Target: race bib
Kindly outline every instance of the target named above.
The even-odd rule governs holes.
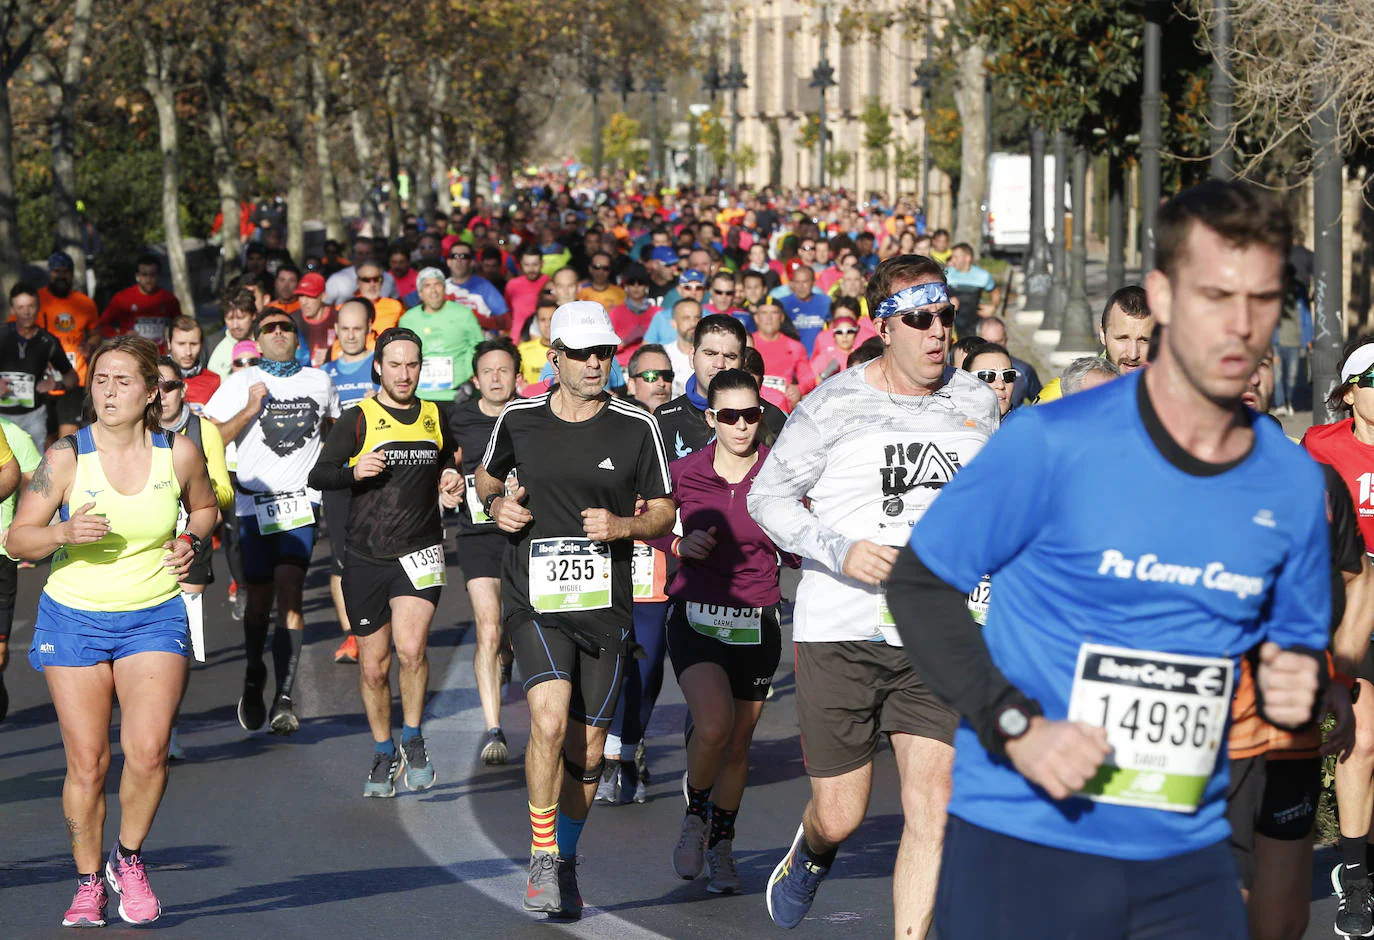
[[[443,356],[427,357],[422,360],[419,384],[419,389],[432,391],[439,390],[451,390],[453,386],[453,357]]]
[[[728,645],[758,645],[761,641],[761,620],[763,609],[758,607],[746,608],[696,603],[685,603],[685,610],[687,621],[694,631]]]
[[[528,578],[530,603],[537,612],[566,612],[595,610],[609,608],[612,602],[611,558],[608,546],[585,538],[551,538],[531,541]]]
[[[475,475],[469,474],[465,476],[466,485],[465,490],[465,500],[471,520],[474,525],[488,525],[494,522],[483,508],[475,485]]]
[[[275,534],[314,524],[313,506],[304,489],[290,493],[280,494],[253,494],[254,510],[260,535]]]
[[[787,383],[786,379],[779,376],[765,375],[763,379],[763,387],[782,392],[786,392]]]
[[[443,546],[439,544],[401,556],[399,560],[414,588],[420,590],[432,587],[443,587],[446,583],[446,566]]]
[[[647,599],[655,597],[655,576],[654,551],[652,547],[641,543],[635,543],[633,548],[632,561],[632,573],[633,595],[635,600]]]
[[[1197,809],[1225,742],[1224,734],[1233,684],[1233,662],[1229,659],[1166,654],[1083,643],[1079,653],[1067,719],[1106,728],[1111,754],[1079,794],[1093,801],[1190,813]]]
[[[71,365],[76,368],[78,364],[78,352],[68,351],[67,350],[66,355]]]
[[[134,330],[137,335],[156,343],[163,342],[166,322],[163,318],[138,317],[134,322]]]
[[[33,375],[21,372],[0,372],[0,378],[9,381],[10,389],[8,394],[0,397],[0,407],[16,407],[33,408],[35,404],[35,380]]]
[[[974,621],[981,626],[985,625],[990,598],[991,587],[990,576],[985,575],[978,584],[968,596],[968,608]]]

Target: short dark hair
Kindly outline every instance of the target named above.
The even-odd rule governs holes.
[[[752,278],[758,280],[766,285],[767,281],[763,273],[755,270],[746,270],[742,277],[742,282],[746,282]]]
[[[706,336],[715,333],[733,336],[739,343],[742,351],[748,344],[748,334],[743,324],[732,316],[725,314],[712,314],[702,318],[696,326],[693,336],[693,345],[694,349],[700,345]]]
[[[185,332],[196,331],[204,335],[203,329],[199,323],[195,318],[183,314],[178,316],[172,320],[168,332],[169,339],[172,332]]]
[[[22,281],[15,284],[9,291],[9,300],[12,301],[17,297],[23,295],[29,295],[37,299],[38,295],[37,290],[30,285]]]
[[[522,244],[518,252],[518,257],[522,258],[531,255],[540,257],[542,261],[543,255],[537,244],[531,241]]]
[[[951,251],[967,251],[971,256],[975,254],[973,247],[968,242],[961,242],[952,246]]]
[[[171,369],[177,379],[184,379],[184,373],[178,363],[168,355],[160,355],[157,361],[158,367],[166,367]]]
[[[503,352],[510,356],[513,360],[515,372],[519,373],[521,369],[521,357],[515,344],[507,337],[485,340],[478,344],[473,353],[472,366],[473,375],[476,375],[479,361],[486,355],[493,352]]]
[[[1287,260],[1294,232],[1291,216],[1280,198],[1247,182],[1211,179],[1175,195],[1159,208],[1156,218],[1156,267],[1167,275],[1172,275],[1182,255],[1188,235],[1194,224],[1201,224],[1234,245],[1242,248],[1257,244],[1272,248]]]
[[[250,242],[245,250],[245,256],[262,255],[266,255],[266,248],[261,242]]]
[[[889,258],[881,262],[868,283],[865,296],[870,314],[877,309],[878,305],[893,293],[891,285],[898,280],[913,280],[919,277],[935,276],[945,283],[944,268],[932,259],[924,255],[906,254]]]
[[[640,345],[631,356],[627,364],[627,371],[631,376],[638,372],[638,367],[643,355],[648,354],[655,354],[667,357],[666,349],[660,344],[652,343]]]
[[[1147,295],[1142,287],[1135,285],[1128,285],[1118,289],[1108,299],[1103,307],[1100,319],[1100,329],[1105,334],[1110,311],[1115,307],[1119,307],[1126,316],[1136,318],[1150,317],[1151,313],[1148,307]]]
[[[276,272],[278,275],[284,272],[294,273],[299,278],[301,275],[301,270],[294,262],[288,261],[283,261],[278,267]]]
[[[980,350],[983,346],[988,345],[988,341],[981,337],[975,334],[970,334],[961,337],[951,345],[951,358],[955,350],[962,352],[966,357],[971,355],[976,351]]]
[[[962,366],[964,371],[973,372],[972,364],[976,358],[982,355],[995,353],[1005,355],[1010,360],[1010,353],[1004,345],[983,341],[985,342],[968,352]]]
[[[743,358],[744,369],[751,374],[760,386],[766,373],[766,365],[761,353],[755,347],[748,347]]]
[[[249,290],[243,288],[234,291],[225,298],[224,303],[225,313],[233,309],[244,311],[252,314],[256,314],[256,296]]]
[[[162,262],[159,256],[150,252],[144,252],[139,255],[136,261],[136,268],[142,266],[148,265],[155,266],[160,274],[162,269]]]
[[[862,314],[862,309],[858,299],[851,297],[838,297],[832,302],[830,314],[831,321],[837,316],[839,311],[844,310],[848,311],[857,319],[861,318]]]
[[[760,391],[758,382],[747,370],[736,368],[720,371],[712,378],[708,392],[708,403],[713,406],[720,395],[728,391],[739,390],[749,390],[757,397]]]
[[[882,357],[885,353],[886,348],[881,338],[877,337],[871,337],[851,352],[847,361],[848,366],[852,367]]]

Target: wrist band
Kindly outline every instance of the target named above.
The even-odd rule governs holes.
[[[670,548],[670,553],[677,558],[681,558],[679,547],[682,541],[682,537],[675,537],[671,543]]]

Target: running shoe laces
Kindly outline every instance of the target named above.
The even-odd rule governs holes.
[[[104,912],[107,901],[106,887],[97,874],[80,880],[71,904],[63,919],[63,926],[101,926],[105,925]]]
[[[1371,881],[1367,878],[1354,878],[1347,880],[1342,878],[1343,893],[1336,917],[1335,929],[1337,933],[1349,937],[1365,937],[1374,934],[1374,914],[1371,910]]]

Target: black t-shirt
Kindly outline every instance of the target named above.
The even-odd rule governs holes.
[[[716,436],[706,422],[705,413],[694,405],[687,395],[683,394],[661,405],[654,413],[661,436],[670,455],[670,459],[679,459],[703,449]]]
[[[23,339],[14,323],[10,323],[0,337],[0,374],[10,373],[11,397],[33,395],[33,405],[17,404],[0,408],[0,414],[22,414],[42,405],[48,400],[47,394],[39,394],[28,388],[19,388],[24,384],[21,377],[28,377],[35,386],[44,379],[50,366],[63,376],[74,370],[60,343],[50,332],[39,328],[31,338]]]
[[[309,480],[310,486],[321,489],[351,489],[351,498],[345,541],[350,550],[373,558],[390,559],[442,543],[437,485],[444,468],[452,466],[453,445],[437,406],[417,401],[407,408],[391,408],[371,399],[366,408],[361,404],[346,409],[329,433]],[[364,449],[384,451],[388,463],[381,474],[363,481],[355,481],[349,461]]]
[[[1332,627],[1333,633],[1343,617],[1346,606],[1346,592],[1342,572],[1360,573],[1366,549],[1351,496],[1339,472],[1329,465],[1322,464],[1326,484],[1332,569]]]
[[[479,407],[480,398],[473,398],[449,409],[449,435],[461,452],[461,469],[469,491],[458,511],[460,534],[471,534],[500,532],[493,522],[473,523],[472,512],[474,505],[481,509],[475,493],[474,475],[486,451],[497,419],[486,414]]]
[[[547,394],[509,403],[500,415],[481,463],[487,473],[500,480],[515,468],[534,522],[510,537],[503,567],[503,607],[506,620],[537,610],[530,596],[530,552],[538,552],[537,587],[549,586],[550,591],[602,587],[607,555],[609,559],[610,603],[601,609],[548,611],[579,627],[617,641],[632,622],[632,540],[588,545],[581,515],[584,509],[601,508],[621,517],[633,517],[637,498],[651,500],[671,494],[668,459],[653,418],[640,408],[612,398],[595,417],[583,422],[565,422],[552,412]],[[578,584],[577,579],[585,577],[595,580]]]

